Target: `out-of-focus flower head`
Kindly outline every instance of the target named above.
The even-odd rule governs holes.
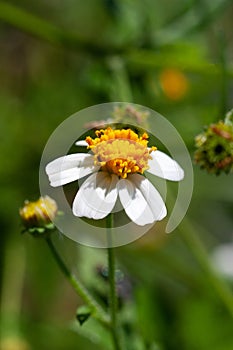
[[[167,68],[162,71],[160,75],[160,83],[163,91],[168,99],[176,101],[181,99],[185,96],[187,92],[189,87],[189,83],[187,78],[183,72],[177,69],[173,68]]]
[[[27,200],[24,202],[24,206],[19,210],[20,215],[24,228],[23,232],[27,231],[32,234],[36,236],[40,236],[54,229],[54,225],[52,221],[57,214],[57,210],[58,210],[56,202],[48,196],[40,197],[37,201],[31,202]]]
[[[130,276],[124,273],[120,269],[116,269],[115,273],[116,285],[116,290],[118,298],[119,306],[121,306],[126,302],[131,300],[132,298],[132,294],[133,282]],[[107,267],[102,265],[98,265],[96,268],[97,275],[105,282],[108,282],[109,278],[109,272]],[[106,292],[106,284],[104,283],[105,284],[100,284],[98,285],[99,289],[96,288],[96,292],[107,304],[108,300]]]
[[[133,124],[140,125],[141,128],[143,128],[147,129],[148,127],[147,119],[148,119],[150,113],[149,112],[145,110],[141,110],[139,107],[137,108],[130,104],[125,105],[124,103],[122,106],[116,106],[113,111],[111,117],[105,120],[94,120],[91,122],[85,124],[84,127],[88,129],[93,128],[93,129],[97,129],[106,128],[107,126],[111,126],[113,123],[118,124],[118,127],[122,127],[126,124]]]
[[[141,110],[130,104],[126,105],[120,106],[115,107],[113,112],[112,115],[112,121],[113,123],[126,124],[134,124],[139,125],[143,128],[147,129],[148,128],[148,124],[147,120],[150,114],[149,111],[145,110]]]
[[[218,246],[214,251],[212,255],[212,257],[213,263],[220,272],[225,276],[233,281],[233,243],[228,243],[225,243]]]
[[[202,168],[207,170],[210,173],[214,173],[218,175],[222,172],[228,173],[233,171],[233,125],[231,121],[233,114],[233,109],[226,116],[225,121],[220,121],[214,124],[209,125],[204,132],[196,136],[195,141],[196,146],[197,150],[195,151],[194,158],[195,162]]]

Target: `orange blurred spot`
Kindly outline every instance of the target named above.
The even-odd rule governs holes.
[[[169,99],[174,100],[178,100],[184,97],[188,90],[188,81],[186,77],[180,70],[176,69],[166,69],[161,72],[160,77],[160,83],[164,93]]]

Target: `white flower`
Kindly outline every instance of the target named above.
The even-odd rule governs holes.
[[[118,197],[127,215],[132,221],[141,226],[162,220],[167,214],[166,207],[160,194],[147,178],[142,175],[145,171],[171,181],[179,181],[183,179],[184,173],[182,169],[177,162],[164,153],[155,149],[157,147],[147,148],[148,136],[145,132],[140,138],[135,132],[130,129],[113,130],[109,128],[96,131],[96,138],[87,137],[85,141],[79,141],[75,144],[81,146],[86,146],[91,149],[91,153],[80,153],[67,155],[54,160],[46,166],[46,172],[49,178],[51,186],[55,187],[64,185],[82,178],[88,176],[81,186],[74,200],[72,208],[74,215],[78,217],[85,217],[93,219],[102,219],[112,212]]]

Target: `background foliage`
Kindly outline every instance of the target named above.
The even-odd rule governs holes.
[[[1,231],[1,269],[2,349],[94,349],[111,349],[106,335],[91,321],[80,327],[75,321],[75,308],[83,302],[78,300],[52,260],[43,241],[20,235],[20,222],[18,216],[18,209],[25,199],[35,200],[39,196],[38,169],[43,148],[52,131],[69,115],[87,106],[112,101],[130,101],[150,107],[165,116],[177,129],[185,141],[192,157],[194,150],[194,137],[202,130],[203,126],[223,118],[226,111],[230,109],[233,91],[232,40],[232,22],[233,8],[230,0],[151,1],[129,0],[44,1],[0,1],[0,88],[1,172],[0,176],[1,192],[0,209]],[[122,311],[126,331],[130,340],[132,350],[142,349],[229,350],[233,348],[232,320],[228,311],[213,288],[208,274],[203,268],[181,232],[195,231],[208,249],[210,257],[217,246],[232,241],[232,175],[211,176],[194,166],[195,180],[193,198],[188,214],[189,222],[170,235],[165,235],[161,224],[161,234],[155,235],[152,231],[133,244],[117,249],[119,267],[129,277],[132,287]],[[106,289],[105,282],[97,273],[97,266],[105,263],[105,251],[78,246],[64,237],[55,237],[57,245],[74,271],[80,274],[89,287],[102,299]],[[89,337],[89,329],[94,329],[96,336]],[[232,279],[228,277],[228,283],[232,288]]]

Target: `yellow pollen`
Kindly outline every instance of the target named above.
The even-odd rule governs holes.
[[[143,174],[143,172],[149,168],[148,163],[149,159],[152,159],[150,153],[156,150],[156,147],[151,147],[149,151],[147,147],[149,136],[145,133],[139,137],[135,132],[130,129],[120,129],[114,130],[109,127],[106,129],[96,130],[96,138],[87,137],[86,141],[94,154],[94,164],[100,166],[102,171],[106,171],[110,173],[113,173],[124,179],[130,174],[137,173]]]

